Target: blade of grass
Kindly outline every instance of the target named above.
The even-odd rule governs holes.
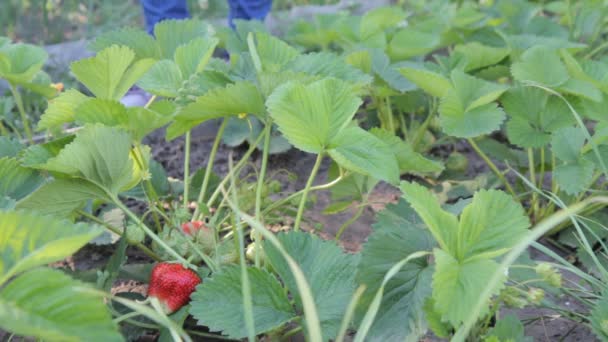
[[[353,342],[364,342],[368,332],[372,325],[380,306],[385,286],[405,265],[414,259],[426,256],[432,253],[428,251],[419,251],[409,255],[391,267],[384,277],[381,286],[377,291],[371,303],[366,312]]]
[[[351,321],[360,298],[366,289],[366,285],[360,285],[357,289],[353,295],[351,300],[344,314],[340,329],[338,334],[334,342],[343,342],[345,336],[349,327]]]

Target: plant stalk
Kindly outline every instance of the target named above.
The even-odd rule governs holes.
[[[363,213],[366,207],[366,199],[367,201],[366,197],[360,205],[356,213],[350,218],[341,225],[336,234],[335,239],[337,241],[339,241],[341,236],[346,229],[347,228],[360,218],[360,217]]]
[[[266,176],[268,158],[269,152],[272,127],[272,119],[269,118],[264,131],[264,143],[263,150],[260,173],[258,175],[256,191],[255,204],[255,217],[262,225],[264,222],[261,212],[262,198],[262,194],[264,187],[264,183]],[[261,238],[259,233],[254,231],[253,236],[255,243],[255,266],[260,267],[260,258]]]
[[[304,189],[294,224],[294,231],[299,231],[299,228],[302,218],[307,197],[309,191],[311,187],[317,173],[320,167],[323,157],[323,151],[317,155],[316,160]]]
[[[499,179],[503,183],[510,194],[517,200],[518,196],[513,189],[510,184],[502,173],[486,154],[482,151],[472,138],[467,138],[467,140],[471,146],[475,151],[486,163]]]
[[[138,224],[139,227],[143,229],[146,234],[155,242],[164,249],[177,260],[183,264],[184,266],[196,269],[196,266],[192,264],[181,256],[161,239],[149,228],[141,220],[120,201],[117,197],[113,196],[112,199],[115,205],[126,213],[128,217]]]
[[[187,130],[189,131],[185,134],[185,142],[184,165],[184,171],[183,182],[184,186],[183,197],[183,205],[185,209],[188,209],[189,197],[189,180],[190,156],[191,134],[191,130]]]
[[[200,207],[204,200],[205,195],[209,183],[210,177],[212,171],[215,158],[226,126],[229,119],[224,118],[219,128],[217,133],[210,153],[203,180],[202,184],[197,200],[197,205],[191,220],[196,220],[200,214]]]
[[[13,84],[9,82],[9,87],[14,98],[20,114],[23,125],[28,141],[33,145],[33,135],[30,126],[29,120],[25,111],[23,101],[21,95],[17,89]]]

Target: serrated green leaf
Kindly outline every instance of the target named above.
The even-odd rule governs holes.
[[[61,271],[47,268],[41,268],[24,274],[16,278],[0,291],[0,327],[11,332],[21,335],[31,336],[50,341],[119,341],[123,340],[103,300],[99,295],[88,292],[89,287],[83,283],[73,280]]]
[[[57,179],[43,185],[26,197],[17,203],[16,208],[34,211],[44,215],[51,215],[59,217],[67,217],[75,210],[83,207],[86,200],[99,199],[109,200],[101,188],[87,181],[80,179]]]
[[[388,49],[388,53],[392,60],[404,60],[412,57],[424,55],[438,48],[440,44],[440,35],[433,32],[424,32],[410,27],[398,30],[393,36],[389,43]]]
[[[594,164],[586,159],[581,159],[574,162],[569,162],[555,167],[553,174],[560,188],[570,195],[576,195],[583,191],[587,190],[591,184],[593,178]]]
[[[0,212],[0,245],[2,252],[0,266],[0,285],[13,276],[38,266],[60,260],[72,254],[102,232],[97,228],[83,224],[75,224],[31,212],[20,211],[16,212]]]
[[[279,72],[282,68],[285,65],[295,58],[299,53],[297,50],[281,40],[267,33],[261,32],[257,32],[255,36],[257,44],[256,49],[262,64],[262,70],[270,72]]]
[[[127,27],[103,33],[95,38],[95,39],[89,46],[93,51],[98,52],[113,45],[122,45],[131,48],[135,53],[137,59],[151,58],[156,59],[160,59],[160,51],[154,38],[146,32],[140,29],[132,28]]]
[[[376,222],[373,226],[373,232],[364,245],[357,273],[357,283],[366,285],[367,289],[362,298],[361,309],[367,308],[366,304],[372,300],[384,277],[391,267],[414,252],[430,250],[435,246],[435,242],[420,219],[410,206],[403,199],[397,204],[391,204],[377,215]],[[424,334],[426,326],[422,309],[426,298],[431,295],[431,290],[428,285],[431,281],[433,268],[425,258],[418,258],[405,265],[385,286],[381,305],[375,320],[368,334],[369,340],[388,341],[397,340],[416,339]]]
[[[180,121],[194,121],[198,123],[208,120],[222,117],[235,116],[242,113],[256,115],[262,117],[265,115],[265,109],[263,99],[257,87],[253,84],[247,81],[241,81],[222,88],[215,88],[198,98],[197,101],[187,106],[177,114],[176,119]]]
[[[521,61],[517,62],[512,65],[512,73],[515,79],[519,81],[533,81],[549,87],[556,87],[565,83],[569,78],[568,71],[557,54],[555,49],[542,45],[532,47],[524,52],[521,57]]]
[[[380,139],[368,132],[358,127],[349,127],[339,132],[331,141],[328,152],[331,157],[340,165],[346,169],[353,171],[395,184],[399,181],[399,168],[396,157],[389,146]]]
[[[16,157],[18,153],[26,147],[21,143],[17,139],[6,136],[0,136],[0,158],[9,157]]]
[[[510,52],[508,48],[487,46],[477,42],[466,43],[468,44],[457,45],[454,49],[455,52],[463,55],[466,59],[467,64],[464,70],[469,71],[487,67],[498,63],[508,56]]]
[[[89,98],[81,93],[74,89],[70,89],[62,93],[57,97],[50,100],[47,108],[41,117],[37,127],[38,130],[51,129],[73,121],[76,110],[77,107]]]
[[[454,326],[459,326],[468,316],[471,308],[478,298],[479,293],[483,292],[494,272],[500,266],[495,261],[487,259],[472,259],[465,261],[459,261],[443,250],[435,249],[434,252],[436,269],[433,277],[432,288],[433,298],[435,302],[435,308],[442,314],[444,319],[450,322]],[[500,287],[493,289],[493,295],[499,291]]]
[[[471,111],[476,108],[486,105],[494,101],[504,93],[509,88],[506,86],[482,80],[466,74],[459,70],[453,70],[451,74],[451,79],[453,83],[454,89],[464,107],[465,111]]]
[[[603,98],[601,91],[597,88],[592,83],[587,81],[570,78],[563,85],[559,86],[558,90],[564,93],[585,98],[589,100],[597,102],[601,102]]]
[[[392,88],[402,93],[408,91],[415,89],[415,85],[397,71],[397,67],[391,64],[388,56],[383,52],[379,50],[374,50],[372,54],[372,61],[371,70]]]
[[[401,182],[401,188],[403,196],[421,218],[431,232],[441,248],[451,254],[455,253],[457,249],[458,229],[458,221],[456,216],[442,209],[434,195],[430,191],[419,184],[406,182]]]
[[[581,155],[581,150],[585,143],[585,134],[582,128],[574,127],[566,127],[555,132],[552,137],[551,145],[553,154],[560,160],[566,162],[576,162]]]
[[[127,118],[127,108],[117,100],[113,100],[97,98],[92,98],[85,101],[78,106],[75,111],[74,118],[76,121],[82,124],[92,124],[99,123],[108,126],[120,126]]]
[[[503,192],[495,190],[481,190],[476,192],[471,203],[467,205],[461,214],[458,231],[458,250],[457,254],[460,260],[471,258],[494,258],[506,252],[517,243],[528,230],[530,224],[528,218],[520,204],[515,202],[511,196]]]
[[[308,84],[303,84],[291,82],[276,89],[266,102],[269,112],[281,131],[291,144],[305,152],[318,153],[328,148],[331,142],[351,121],[362,100],[354,95],[350,86],[340,80],[328,78]]]
[[[231,338],[238,339],[247,337],[247,331],[245,327],[244,309],[240,268],[235,266],[228,266],[204,281],[192,295],[190,313],[198,320],[198,324],[207,326],[212,331],[219,331]],[[247,267],[247,272],[251,288],[255,289],[255,294],[252,298],[252,306],[256,335],[280,327],[294,318],[296,314],[290,302],[284,289],[275,277],[263,270],[251,267]]]
[[[375,179],[375,178],[356,173],[352,173],[342,176],[342,179],[336,184],[330,188],[331,196],[332,201],[344,201],[351,204],[355,201],[359,201],[363,199],[363,196],[367,194],[378,184],[379,180]],[[336,179],[340,176],[339,172],[340,172],[338,164],[334,161],[330,166],[328,173],[328,181]]]
[[[0,198],[5,197],[9,197],[15,200],[19,200],[29,194],[37,188],[43,183],[44,179],[38,172],[22,166],[17,159],[9,157],[0,158]]]
[[[357,261],[354,255],[345,254],[335,243],[322,240],[308,233],[302,232],[292,232],[276,235],[286,251],[293,259],[298,261],[299,265],[307,280],[313,294],[323,333],[323,339],[334,338],[337,334],[343,315],[355,289],[354,274]],[[301,297],[297,289],[296,281],[287,263],[278,249],[269,243],[264,243],[264,250],[273,268],[281,278],[293,296],[299,311],[303,310]]]
[[[455,90],[451,89],[443,98],[439,107],[440,118],[442,127],[445,132],[450,135],[463,138],[471,138],[490,133],[500,128],[500,126],[505,119],[505,115],[502,109],[498,107],[496,103],[489,103],[465,112],[464,106]]]
[[[160,51],[160,57],[166,59],[173,59],[176,51],[178,47],[198,38],[208,36],[208,27],[203,21],[196,19],[188,19],[178,20],[170,19],[159,22],[154,28],[154,35]]]
[[[4,57],[4,62],[0,62],[1,63],[6,63],[5,66],[0,65],[0,78],[3,78],[14,84],[22,84],[30,82],[41,69],[48,57],[48,55],[44,49],[40,47],[28,44],[9,44],[8,46],[4,46],[0,51],[0,55]]]
[[[131,138],[127,132],[114,128],[95,125],[86,127],[78,132],[73,142],[69,144],[55,157],[49,159],[43,168],[48,170],[62,173],[76,177],[81,177],[97,185],[111,194],[115,195],[136,185],[139,181],[141,176],[134,172],[134,165],[131,155]]]
[[[421,67],[412,65],[413,66],[405,66],[400,68],[399,71],[402,75],[411,81],[426,92],[435,97],[443,97],[451,87],[450,81],[442,75],[422,68]]]
[[[608,294],[604,293],[600,299],[596,302],[591,312],[590,320],[592,329],[595,335],[603,341],[608,341]]]
[[[409,144],[393,134],[385,130],[377,128],[374,128],[369,131],[371,133],[380,139],[391,148],[397,160],[401,174],[408,173],[433,173],[442,171],[444,169],[441,163],[426,158],[421,154],[414,151],[410,144]]]
[[[359,86],[367,84],[371,82],[372,78],[356,68],[348,64],[341,58],[337,55],[327,52],[311,53],[298,56],[286,65],[284,69],[293,71],[306,73],[312,75],[317,75],[323,77],[333,77],[345,81],[358,84]]]
[[[41,169],[44,164],[51,158],[57,156],[63,148],[74,140],[75,136],[73,134],[43,143],[30,146],[21,154],[21,162],[23,166],[30,168]]]
[[[152,65],[153,61],[149,59],[140,60],[134,63],[135,57],[135,53],[128,47],[115,45],[103,50],[95,56],[90,58],[82,59],[71,64],[71,70],[77,79],[82,83],[98,98],[119,100],[138,79],[145,74]]]
[[[524,333],[524,326],[520,320],[513,314],[509,314],[499,319],[498,320],[495,326],[488,332],[487,337],[496,337],[498,341],[527,342],[532,342],[534,338],[530,337],[526,337]]]
[[[160,60],[153,65],[143,76],[137,83],[138,86],[150,93],[161,96],[170,97],[175,97],[179,96],[179,91],[184,81],[184,79],[179,67],[173,60]]]
[[[367,37],[379,32],[381,32],[389,28],[395,27],[398,23],[405,19],[406,15],[401,7],[393,6],[387,6],[385,7],[379,7],[366,12],[361,18],[360,27],[360,33],[362,37]]]
[[[183,79],[187,79],[193,74],[202,72],[209,61],[219,41],[215,38],[208,39],[200,38],[196,38],[185,44],[177,47],[175,51],[174,59],[180,70]]]

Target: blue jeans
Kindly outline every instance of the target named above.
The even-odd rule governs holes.
[[[158,22],[167,19],[182,19],[190,17],[186,0],[141,0],[142,5],[145,18],[147,31],[152,35],[154,26]],[[230,10],[228,18],[230,27],[234,27],[233,19],[241,19],[250,20],[252,19],[263,20],[269,12],[272,6],[272,0],[228,0]]]

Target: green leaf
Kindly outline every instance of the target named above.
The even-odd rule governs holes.
[[[457,45],[454,50],[454,51],[464,56],[467,62],[464,71],[469,71],[487,67],[497,64],[508,56],[510,52],[508,48],[495,47],[484,45],[478,42],[472,42],[467,44]]]
[[[48,160],[58,155],[63,148],[74,140],[75,136],[72,134],[50,141],[28,147],[21,155],[21,162],[23,166],[37,169],[41,169]]]
[[[291,82],[276,89],[266,102],[269,112],[281,131],[292,145],[304,151],[318,153],[329,147],[330,143],[334,137],[350,123],[355,113],[361,104],[361,100],[353,94],[351,87],[347,84],[336,79],[329,78],[314,82],[307,85]]]
[[[432,290],[436,310],[442,314],[444,320],[448,321],[454,326],[459,326],[470,313],[470,309],[477,301],[479,294],[483,292],[494,272],[500,266],[495,261],[487,259],[471,259],[460,262],[448,253],[439,249],[434,250],[436,272],[433,274]],[[500,286],[492,290],[494,295],[499,291]]]
[[[441,248],[451,254],[455,253],[457,249],[458,229],[458,221],[456,216],[442,209],[434,195],[427,189],[417,183],[401,182],[401,189],[403,193],[403,198],[406,199],[411,206],[421,218],[431,232]]]
[[[160,60],[153,65],[143,76],[137,83],[138,86],[150,93],[161,96],[170,97],[175,97],[179,96],[179,90],[182,86],[184,79],[179,67],[173,60]]]
[[[344,59],[332,53],[325,52],[319,53],[311,53],[298,56],[285,66],[285,69],[299,72],[303,72],[312,75],[317,75],[323,77],[332,77],[362,86],[371,82],[372,78],[356,68],[346,63]]]
[[[28,44],[12,44],[0,48],[0,58],[5,59],[6,66],[0,65],[0,78],[3,78],[14,84],[22,84],[30,82],[41,69],[48,57],[46,51],[41,47]]]
[[[18,153],[26,147],[15,138],[13,138],[6,136],[0,136],[0,158],[9,157],[16,157]]]
[[[390,147],[397,160],[401,174],[408,173],[420,174],[441,172],[444,169],[441,163],[426,158],[421,154],[414,151],[412,146],[393,134],[385,130],[377,128],[373,128],[369,131]]]
[[[345,254],[335,243],[322,240],[308,233],[302,232],[291,232],[277,235],[278,239],[288,254],[297,261],[309,284],[314,298],[323,333],[324,340],[334,338],[337,334],[344,314],[355,289],[354,274],[357,261],[354,255]],[[294,299],[299,312],[303,309],[302,302],[294,276],[285,260],[278,249],[269,243],[264,243],[264,250],[273,268],[281,278]]]
[[[585,128],[571,127],[566,127],[557,131],[553,134],[551,143],[552,151],[559,160],[566,162],[574,162],[578,160],[581,155],[581,150],[585,143],[585,134],[583,130]]]
[[[113,128],[96,125],[86,127],[78,132],[73,142],[69,144],[55,157],[48,160],[44,167],[48,170],[86,179],[108,192],[115,195],[136,185],[140,179],[137,173],[131,155],[131,138],[127,132]]]
[[[159,59],[160,55],[159,47],[158,47],[154,38],[146,32],[140,29],[127,27],[103,33],[95,38],[95,40],[88,46],[95,52],[99,52],[113,45],[122,45],[131,48],[134,52],[137,59],[142,59],[146,58]]]
[[[495,190],[481,190],[476,192],[471,203],[465,207],[461,215],[458,231],[458,250],[457,255],[460,260],[471,258],[493,258],[506,252],[517,243],[528,230],[530,225],[529,220],[521,205],[513,200],[511,196],[503,192]]]
[[[573,95],[585,98],[589,100],[597,102],[601,102],[603,98],[601,91],[592,83],[587,81],[570,78],[563,84],[557,89],[564,93]]]
[[[420,219],[410,206],[403,199],[397,204],[391,204],[377,215],[376,222],[373,226],[373,231],[364,245],[357,273],[357,283],[364,284],[368,287],[361,300],[360,309],[365,310],[382,283],[382,279],[391,267],[414,252],[430,250],[435,246],[435,242]],[[405,265],[385,286],[381,305],[375,320],[368,334],[369,339],[378,341],[415,340],[422,336],[426,330],[424,315],[422,309],[425,299],[431,295],[431,290],[428,285],[431,281],[433,268],[425,258],[418,258]]]
[[[405,66],[400,68],[399,71],[402,75],[411,81],[424,91],[435,97],[443,97],[451,87],[450,81],[442,75],[425,69],[419,66],[414,65],[410,66]]]
[[[254,84],[247,81],[241,81],[222,88],[218,87],[211,90],[197,99],[195,102],[187,106],[177,114],[176,119],[182,121],[195,121],[199,123],[207,120],[229,116],[235,116],[242,113],[256,115],[264,118],[265,110],[264,101],[260,92]]]
[[[356,126],[343,129],[337,136],[331,140],[328,152],[331,157],[340,165],[349,170],[353,171],[395,184],[399,182],[399,168],[396,157],[389,146],[380,139],[368,132]]]
[[[298,49],[297,50],[281,40],[267,33],[261,32],[257,32],[255,35],[257,44],[256,49],[262,64],[262,71],[279,72],[282,67],[299,55]]]
[[[245,324],[241,276],[240,268],[236,266],[228,266],[204,281],[192,295],[190,313],[198,320],[198,324],[206,326],[212,331],[220,331],[232,339],[241,339],[248,336]],[[252,309],[256,335],[278,328],[295,318],[296,314],[284,290],[278,280],[272,275],[264,270],[251,267],[247,267],[247,271],[250,285],[255,290],[255,294],[252,298]]]
[[[554,96],[549,96],[546,92],[541,89],[530,87],[515,87],[506,92],[501,99],[502,104],[506,113],[511,117],[507,124],[507,133],[510,142],[524,148],[537,148],[542,147],[548,144],[551,138],[551,133],[560,128],[566,127],[575,123],[575,120],[567,106],[562,100]]]
[[[15,200],[19,200],[29,194],[37,188],[43,183],[44,179],[37,171],[26,168],[21,165],[17,159],[8,157],[0,158],[0,198],[7,197],[11,198]]]
[[[395,65],[391,65],[389,58],[385,53],[379,50],[374,50],[372,54],[372,63],[371,68],[375,74],[379,76],[384,81],[392,88],[402,93],[408,91],[415,89],[415,85],[397,71],[397,67]]]
[[[455,91],[463,106],[466,111],[469,111],[492,102],[499,98],[509,87],[506,86],[482,80],[469,75],[459,70],[452,70],[451,77]]]
[[[144,75],[152,65],[153,61],[149,59],[140,60],[134,63],[135,57],[135,53],[128,47],[114,45],[105,49],[95,56],[90,58],[82,59],[71,64],[71,71],[81,83],[82,82],[97,98],[120,100],[128,90],[140,77]]]
[[[587,190],[591,185],[594,169],[594,164],[588,160],[582,159],[573,163],[568,163],[556,166],[554,172],[554,176],[558,184],[562,190],[571,195],[576,195],[583,191]]]
[[[74,120],[74,116],[76,112],[76,108],[85,101],[90,98],[86,96],[74,89],[70,89],[62,93],[56,98],[49,100],[48,106],[38,122],[37,129],[40,130],[57,128],[66,123],[70,123]]]
[[[517,62],[512,65],[512,73],[515,79],[519,81],[533,81],[549,87],[556,87],[565,83],[569,78],[568,71],[557,54],[555,49],[541,45],[532,47],[524,52],[521,57],[521,61]]]
[[[407,27],[399,30],[393,35],[388,47],[388,53],[392,60],[403,60],[411,58],[411,57],[424,55],[438,48],[440,44],[440,37],[438,34],[434,33],[420,31],[416,29]]]
[[[466,111],[464,105],[455,90],[451,89],[442,100],[439,109],[441,124],[444,131],[450,135],[462,138],[471,138],[490,133],[499,129],[506,116],[502,109],[498,107],[496,103],[489,103],[475,108],[471,110]]]
[[[502,317],[497,321],[495,326],[488,333],[487,337],[494,337],[498,338],[498,341],[527,342],[532,342],[534,338],[530,337],[526,337],[524,331],[524,326],[520,320],[513,314],[509,314]]]
[[[0,212],[0,250],[2,250],[0,268],[0,284],[4,284],[6,280],[17,274],[36,267],[60,260],[72,254],[101,233],[101,231],[85,224],[74,224],[46,216],[42,216],[31,212],[20,211],[18,212]]]
[[[16,334],[28,336],[34,336],[40,339],[51,341],[119,341],[123,340],[102,298],[97,294],[87,292],[90,288],[83,283],[73,280],[60,271],[46,268],[41,268],[24,274],[15,279],[0,291],[0,327]]]
[[[595,335],[603,341],[608,341],[608,293],[605,292],[599,300],[595,304],[591,312],[590,320],[592,329]]]
[[[176,48],[174,59],[179,68],[180,68],[181,74],[184,79],[188,79],[193,74],[202,72],[209,61],[219,41],[215,38],[210,39],[196,38],[184,45],[182,45]]]
[[[39,187],[38,189],[17,203],[16,208],[21,209],[32,210],[44,215],[51,215],[59,217],[67,217],[75,210],[83,207],[86,200],[99,199],[110,200],[100,187],[94,184],[85,180],[79,179],[57,179]]]
[[[186,44],[195,39],[208,36],[208,25],[201,21],[196,19],[175,20],[171,19],[159,22],[154,28],[154,34],[161,54],[161,58],[168,59],[173,59],[176,51],[179,47]]]

